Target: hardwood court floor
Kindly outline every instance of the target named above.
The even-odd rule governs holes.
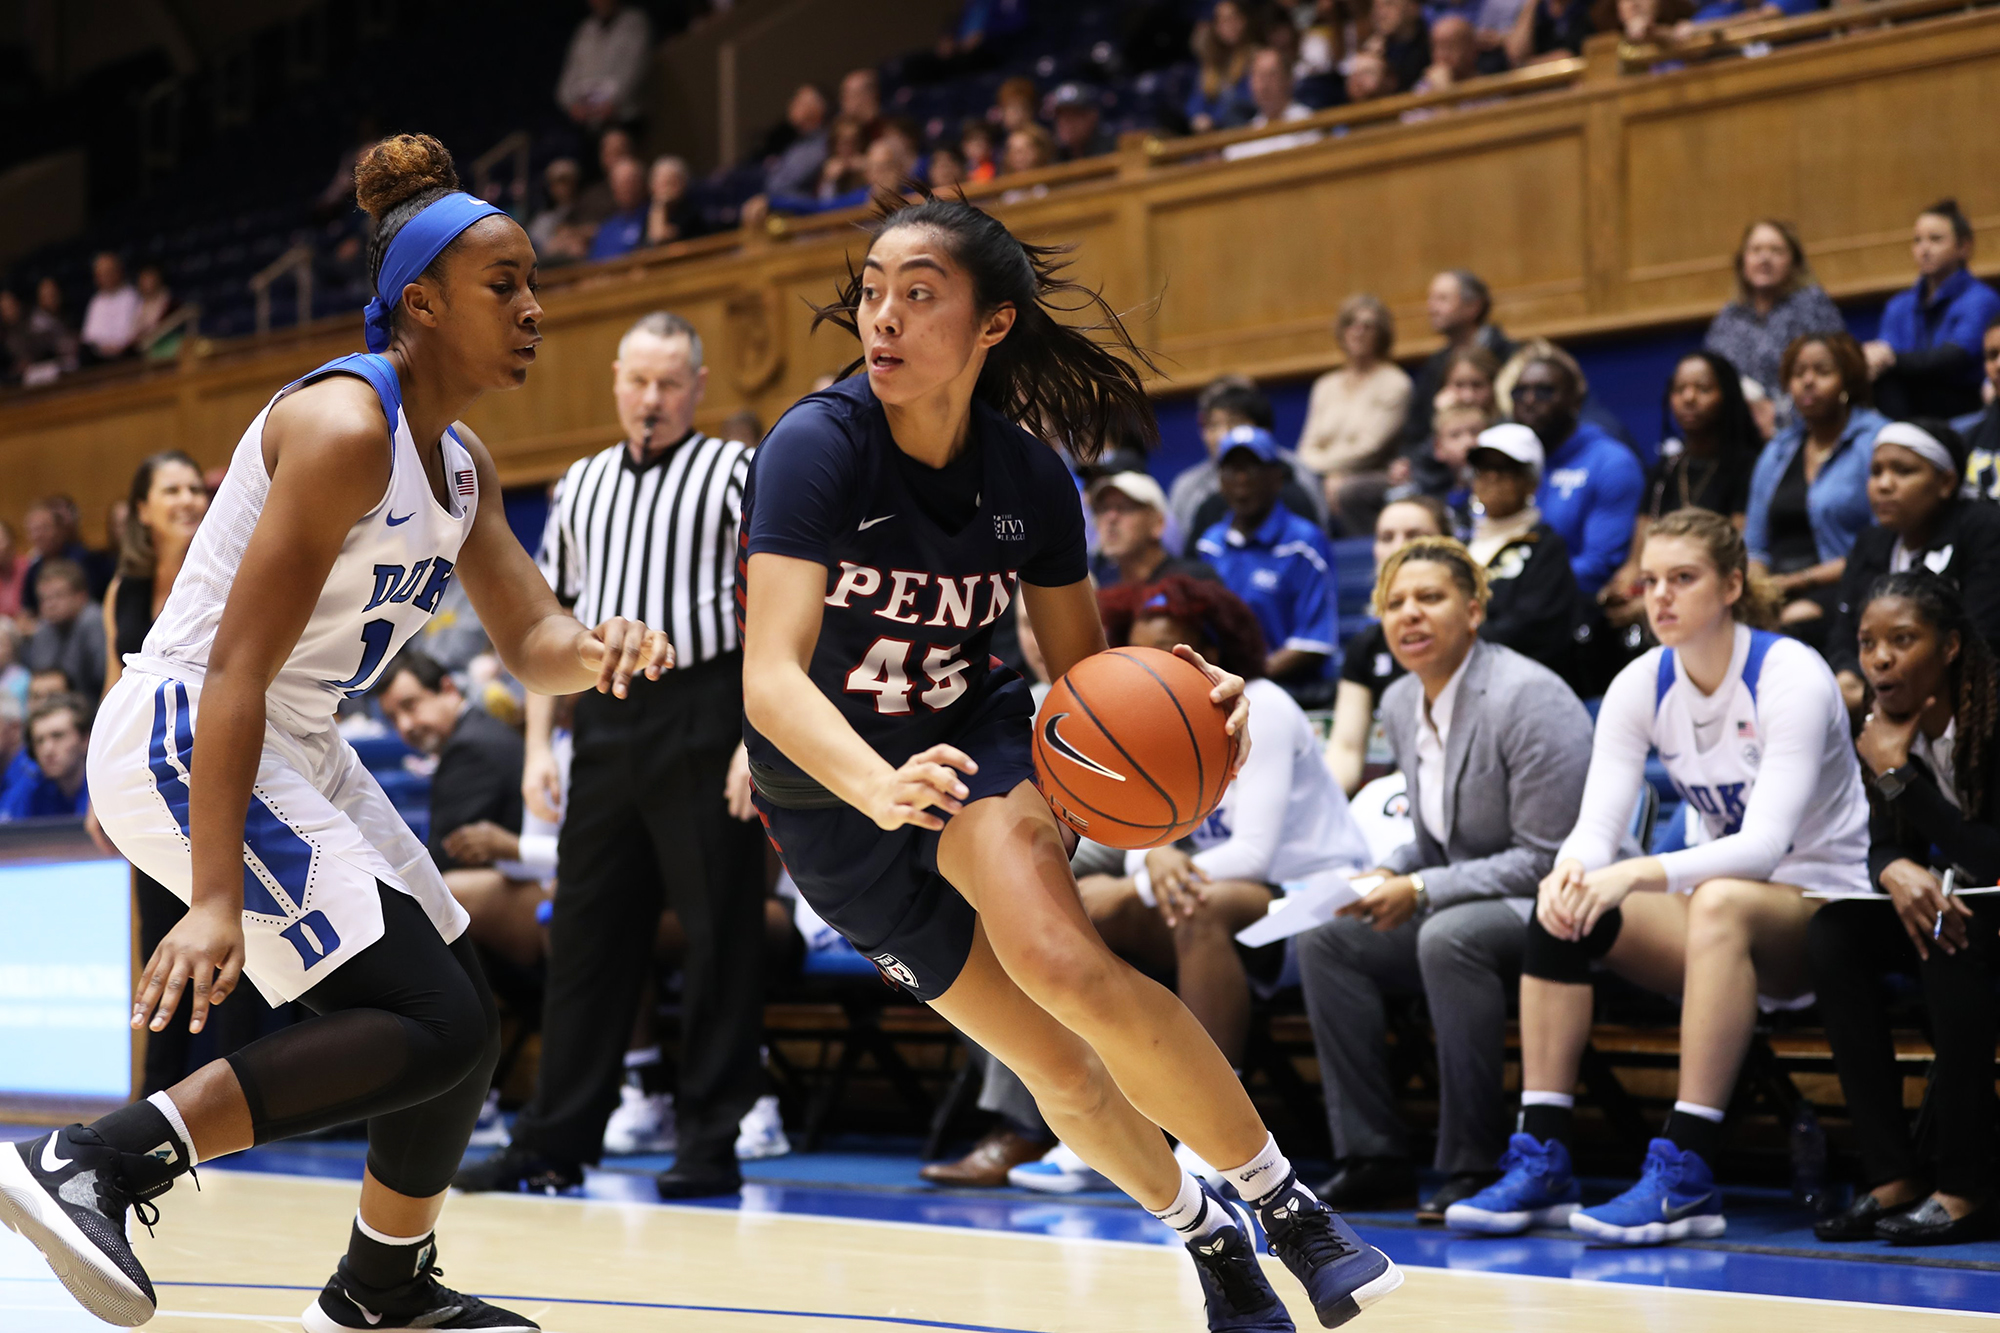
[[[1198,1287],[1184,1255],[1165,1246],[1002,1233],[959,1228],[603,1201],[484,1196],[452,1199],[447,1211],[440,1259],[451,1284],[498,1298],[557,1333],[789,1333],[963,1330],[967,1333],[1197,1333],[1203,1328]],[[138,1249],[159,1288],[162,1312],[151,1326],[164,1331],[297,1329],[296,1316],[324,1282],[345,1236],[355,1191],[352,1182],[213,1170],[203,1172],[200,1193],[184,1182],[168,1198],[157,1238],[137,1237]],[[1740,1333],[1930,1333],[1992,1322],[1992,1317],[1935,1310],[1413,1267],[1402,1290],[1349,1326],[1361,1333]],[[75,1307],[26,1243],[0,1229],[0,1329],[8,1333],[59,1333],[104,1328]],[[1271,1260],[1272,1281],[1291,1301],[1297,1288]],[[1318,1327],[1302,1301],[1292,1301],[1302,1331]]]

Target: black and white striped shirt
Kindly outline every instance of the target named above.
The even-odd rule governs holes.
[[[615,615],[642,621],[669,633],[679,664],[690,665],[738,648],[733,599],[737,530],[750,450],[744,443],[716,439],[696,431],[643,466],[635,465],[624,442],[574,463],[557,484],[537,561],[560,600],[587,626]]]

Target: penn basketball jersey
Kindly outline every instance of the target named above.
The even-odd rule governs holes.
[[[803,399],[780,420],[753,456],[739,532],[740,559],[766,552],[817,562],[827,568],[823,618],[808,675],[862,737],[893,765],[951,736],[957,723],[997,683],[1019,678],[989,655],[993,626],[1013,610],[1020,582],[1061,587],[1088,577],[1083,515],[1075,484],[1057,452],[983,404],[973,404],[972,447],[979,451],[976,504],[962,525],[946,528],[914,489],[865,374]],[[790,775],[800,771],[746,723],[750,758]],[[740,567],[735,589],[741,617],[747,576]]]
[[[1800,642],[1773,633],[1739,626],[1728,676],[1714,695],[1703,695],[1688,679],[1675,651],[1656,648],[1653,741],[1675,788],[1698,813],[1707,842],[1737,833],[1758,780],[1768,738],[1762,708],[1777,691],[1809,674],[1823,677],[1824,716],[1813,720],[1823,757],[1797,832],[1774,880],[1818,888],[1820,875],[1786,875],[1784,865],[1799,859],[1857,871],[1865,880],[1868,811],[1841,697],[1825,661]]]
[[[387,358],[368,353],[337,358],[280,391],[249,425],[157,622],[131,664],[154,673],[199,682],[234,579],[270,488],[261,445],[268,413],[286,392],[335,374],[357,375],[375,389],[390,429],[391,475],[383,499],[352,527],[318,595],[310,619],[266,695],[269,720],[286,730],[301,734],[326,729],[342,699],[367,692],[392,656],[430,619],[446,589],[478,505],[477,480],[472,458],[450,430],[441,441],[448,505],[439,505],[402,409],[399,380]]]

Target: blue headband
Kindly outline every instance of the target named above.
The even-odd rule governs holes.
[[[405,287],[417,278],[460,233],[486,216],[504,215],[504,210],[464,192],[455,192],[439,198],[407,221],[389,242],[377,279],[377,296],[368,303],[365,313],[365,338],[368,351],[379,354],[389,347],[391,335],[390,316]]]

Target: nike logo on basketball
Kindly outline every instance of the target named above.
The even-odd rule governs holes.
[[[894,513],[863,521],[858,526],[858,531],[865,531],[872,527],[895,517]]]
[[[397,518],[391,511],[387,516],[385,520],[387,526],[398,526],[408,521],[414,517],[414,510],[409,513]]]
[[[1683,1205],[1677,1207],[1673,1205],[1670,1198],[1663,1198],[1661,1202],[1661,1212],[1663,1219],[1670,1222],[1679,1220],[1689,1215],[1707,1203],[1712,1196],[1712,1192]]]
[[[1125,776],[1107,768],[1084,755],[1059,734],[1058,724],[1070,714],[1065,712],[1053,714],[1043,725],[1044,742],[1057,753],[1088,770],[1120,782],[1125,781]]]
[[[63,1158],[56,1153],[56,1145],[61,1136],[61,1131],[56,1131],[45,1141],[40,1164],[43,1171],[54,1174],[73,1163],[73,1159]]]
[[[350,1293],[343,1291],[343,1295],[360,1313],[369,1326],[377,1326],[382,1322],[383,1316],[368,1309],[357,1300]]]

